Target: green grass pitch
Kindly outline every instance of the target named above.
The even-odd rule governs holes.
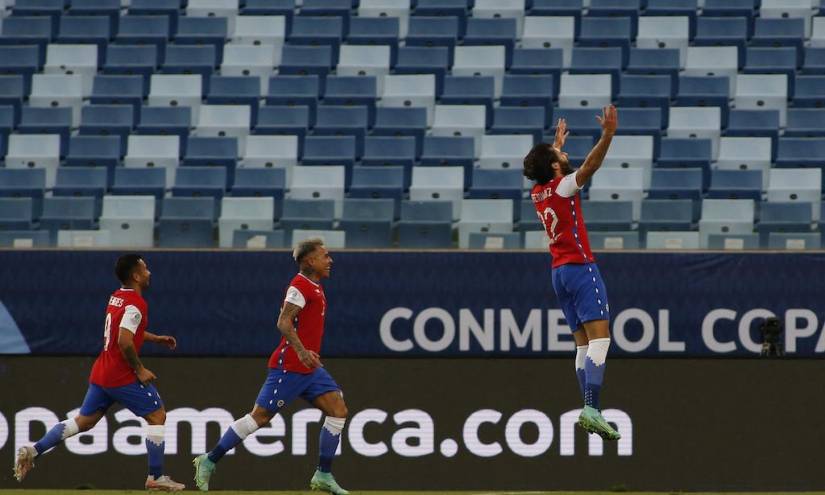
[[[352,495],[436,495],[440,494],[457,495],[618,495],[677,495],[672,492],[548,492],[526,491],[486,491],[482,490],[472,491],[365,491],[351,490]],[[134,495],[147,492],[140,490],[0,490],[0,495]],[[213,491],[219,495],[320,495],[320,492],[304,491]],[[734,495],[825,495],[825,492],[738,492]],[[732,495],[729,493],[707,492],[691,492],[690,495]],[[191,489],[186,492],[195,492]]]

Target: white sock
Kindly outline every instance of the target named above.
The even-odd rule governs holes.
[[[68,419],[61,422],[64,426],[64,428],[61,436],[61,440],[64,440],[75,435],[79,433],[79,427],[74,419]]]
[[[586,354],[589,359],[597,366],[601,366],[605,364],[606,359],[611,340],[610,338],[601,338],[597,339],[589,340],[589,345]]]
[[[147,440],[158,446],[164,442],[165,438],[165,425],[147,425],[145,428],[145,432]]]
[[[259,427],[257,423],[251,415],[248,414],[243,417],[235,421],[231,426],[231,427],[235,432],[241,440],[246,438],[252,433],[259,429]]]
[[[586,358],[588,350],[589,345],[576,346],[575,366],[576,370],[584,370],[585,366]]]
[[[336,435],[340,435],[344,427],[347,418],[339,418],[326,416],[323,427],[327,429],[331,434]]]

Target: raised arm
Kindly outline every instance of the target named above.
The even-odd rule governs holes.
[[[617,117],[617,109],[612,105],[603,108],[603,113],[601,117],[596,117],[602,128],[602,134],[600,139],[588,155],[576,174],[576,183],[580,188],[589,181],[602,164],[616,130],[618,122]]]
[[[301,362],[306,366],[313,369],[322,366],[318,354],[313,351],[307,350],[303,345],[294,326],[294,322],[302,308],[295,304],[288,302],[284,302],[277,324],[279,330],[296,352]]]
[[[560,117],[557,122],[556,130],[554,140],[552,147],[557,150],[561,151],[563,147],[567,137],[569,135],[569,131],[567,131],[566,120]]]

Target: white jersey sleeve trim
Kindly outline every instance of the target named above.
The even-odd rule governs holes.
[[[574,196],[582,188],[577,184],[576,177],[578,171],[567,175],[559,182],[555,192],[560,196],[567,198]]]
[[[290,286],[287,290],[285,301],[300,307],[300,308],[304,308],[306,304],[306,300],[304,296],[298,288],[294,286]]]
[[[138,308],[133,305],[127,305],[120,323],[120,328],[123,328],[134,334],[135,334],[142,320],[142,315]]]

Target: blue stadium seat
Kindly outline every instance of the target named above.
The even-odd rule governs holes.
[[[425,136],[422,153],[420,160],[420,164],[424,166],[460,166],[464,168],[464,186],[466,190],[470,185],[475,151],[474,139],[471,137],[455,137]]]
[[[156,47],[158,58],[158,64],[162,63],[166,45],[170,37],[171,31],[171,20],[170,16],[164,15],[128,15],[121,17],[118,32],[115,38],[115,43],[134,45],[152,45]]]
[[[457,19],[459,31],[457,36],[461,37],[465,34],[467,18],[469,11],[473,4],[473,0],[417,0],[412,4],[415,8],[414,13],[415,16],[444,17],[454,17]]]
[[[553,76],[541,75],[504,75],[501,99],[501,106],[535,107],[537,106],[544,107],[548,115],[552,112],[553,101],[557,94],[558,88],[553,86]]]
[[[662,118],[666,118],[671,99],[675,94],[676,86],[673,82],[671,77],[656,75],[651,76],[623,74],[619,81],[619,91],[617,95],[617,103],[622,107],[639,107],[644,108],[657,107],[662,109]],[[666,121],[662,120],[661,126],[664,127]]]
[[[578,30],[581,17],[584,10],[584,4],[583,0],[532,0],[527,6],[530,15],[537,16],[576,17],[577,32]]]
[[[350,26],[346,40],[349,45],[373,45],[390,46],[391,50],[391,66],[394,66],[397,60],[398,52],[400,28],[399,23],[399,19],[395,17],[354,17],[350,19]]]
[[[215,59],[216,65],[220,65],[223,59],[222,55],[224,45],[228,36],[228,20],[224,17],[204,17],[182,16],[179,20],[175,31],[176,33],[173,38],[175,43],[179,45],[195,45],[200,46],[211,45],[214,49]]]
[[[33,211],[33,202],[32,198],[4,198],[0,197],[0,231],[19,230],[29,230],[33,228],[33,222],[34,218]]]
[[[217,66],[215,46],[178,45],[174,44],[170,44],[166,46],[164,58],[160,72],[164,74],[197,74],[201,75],[204,93],[208,93],[210,77]]]
[[[75,136],[70,138],[69,143],[69,147],[65,162],[66,166],[97,167],[106,167],[108,170],[108,177],[113,178],[113,170],[119,164],[122,157],[122,149],[121,138],[118,136]]]
[[[115,195],[153,195],[159,201],[163,199],[166,188],[166,172],[161,168],[139,168],[117,167],[114,172],[114,179],[111,189],[111,193]],[[155,210],[160,212],[160,207]]]
[[[363,154],[364,146],[364,139],[369,128],[369,113],[367,107],[363,106],[343,106],[323,105],[318,107],[314,132],[317,135],[332,135],[339,136],[346,135],[355,137],[356,143],[356,158],[360,158]]]
[[[29,247],[40,248],[47,248],[52,246],[51,240],[48,232],[34,230],[30,231],[14,230],[3,231],[0,226],[0,247],[9,248]],[[1,225],[3,220],[0,220]]]
[[[590,200],[581,202],[582,214],[587,220],[587,224],[588,230],[597,231],[627,231],[631,230],[633,222],[633,205],[632,201],[598,201]]]
[[[398,166],[360,166],[353,169],[352,183],[349,192],[351,198],[391,199],[395,201],[395,212],[400,211],[400,202],[403,197],[404,190],[409,187],[410,177],[409,173],[405,174],[405,168]]]
[[[235,230],[233,236],[232,247],[236,249],[257,249],[261,248],[270,249],[278,249],[286,247],[286,233],[282,230]],[[263,245],[258,244],[263,240]]]
[[[33,59],[29,59],[32,55],[27,54],[23,59],[19,53],[15,58],[17,63],[26,62],[26,64],[19,65],[28,72],[31,61],[36,61],[36,66],[42,66],[45,62],[46,46],[53,38],[54,30],[52,18],[43,16],[37,17],[28,17],[10,16],[4,20],[0,37],[0,45],[7,45],[27,48],[30,54],[34,54]],[[7,55],[14,54],[16,50],[10,50],[4,47],[0,52],[3,61],[1,67],[13,64],[11,60],[3,60]]]
[[[654,153],[658,153],[660,146],[659,144],[663,126],[667,125],[667,117],[661,108],[622,108],[622,124],[617,133],[621,135],[652,135],[654,138]]]
[[[138,75],[99,75],[94,78],[90,102],[93,104],[116,105],[128,104],[133,106],[137,112],[148,92],[148,85],[142,76]]]
[[[796,77],[795,86],[795,93],[792,100],[793,105],[797,107],[813,107],[820,108],[825,107],[825,76],[817,76],[801,75]]]
[[[572,58],[569,70],[570,74],[580,74],[611,73],[613,83],[612,92],[616,93],[618,90],[619,77],[627,63],[620,47],[574,47],[572,53]]]
[[[581,25],[578,38],[578,42],[580,46],[595,46],[600,47],[617,46],[622,48],[623,58],[623,63],[627,65],[631,41],[635,38],[635,33],[631,17],[594,17],[584,16],[581,21]]]
[[[653,199],[666,199],[673,200],[678,199],[701,200],[704,184],[703,173],[702,169],[693,168],[691,169],[653,169],[651,179],[651,185],[648,198]]]
[[[42,210],[42,204],[46,186],[46,173],[45,169],[16,169],[0,168],[0,198],[29,198],[32,200],[30,209],[31,209],[35,218],[39,217]]]
[[[804,24],[806,20],[802,18],[758,18],[754,20],[754,31],[751,41],[751,45],[756,46],[768,46],[772,47],[791,46],[797,49],[800,65],[802,61],[802,53],[805,36]]]
[[[786,74],[788,78],[788,94],[793,96],[795,84],[795,77],[798,65],[797,58],[797,48],[793,47],[748,47],[746,51],[746,61],[742,72],[750,74]]]
[[[467,197],[471,199],[510,199],[514,201],[518,201],[522,200],[523,178],[522,170],[510,169],[474,169],[472,172],[472,183]],[[520,209],[514,208],[514,215],[520,213]]]
[[[210,197],[219,199],[223,197],[227,184],[227,170],[222,167],[181,167],[176,171],[175,183],[171,189],[173,196],[192,197]]]
[[[653,16],[670,16],[689,17],[691,28],[690,26],[691,38],[695,33],[695,27],[698,8],[698,0],[647,0],[647,6],[645,11],[646,15]]]
[[[259,108],[257,123],[253,131],[254,134],[265,135],[296,135],[299,139],[299,149],[303,144],[303,140],[307,133],[310,126],[310,107],[306,106],[264,106]]]
[[[725,136],[750,137],[771,137],[774,143],[778,140],[779,128],[779,114],[778,110],[730,110],[727,131],[726,129]]]
[[[187,107],[157,107],[147,106],[141,108],[139,122],[136,128],[136,133],[144,135],[179,135],[181,150],[185,149],[188,141],[189,130],[192,124],[191,119],[191,108]]]
[[[436,94],[440,93],[443,89],[443,81],[448,68],[452,66],[452,51],[446,47],[442,46],[405,46],[398,49],[398,58],[394,70],[394,74],[434,74],[436,79]]]
[[[121,0],[71,0],[67,14],[75,16],[97,16],[102,15],[108,17],[110,32],[114,34],[117,30],[121,7]]]
[[[521,75],[552,75],[553,79],[554,87],[559,87],[560,83],[560,77],[563,67],[563,50],[559,48],[544,49],[538,48],[516,48],[513,53],[513,60],[508,69],[508,74]]]
[[[639,223],[639,231],[643,233],[650,231],[688,231],[692,230],[694,218],[694,202],[689,199],[648,199],[642,201],[641,210],[641,215]]]
[[[788,108],[786,127],[784,137],[825,137],[825,109],[797,108]]]
[[[398,225],[399,247],[415,249],[438,248],[447,248],[452,247],[452,201],[403,201],[401,205],[401,219]]]
[[[804,53],[804,61],[801,70],[802,74],[825,74],[825,47],[806,47]]]
[[[32,76],[34,73],[39,71],[43,64],[40,56],[38,52],[38,47],[33,45],[25,45],[23,46],[0,46],[0,75],[17,75],[22,76],[23,86],[23,93],[27,95],[31,92]],[[7,79],[9,85],[16,84]]]
[[[423,146],[423,141],[427,128],[427,112],[425,108],[417,107],[410,108],[382,107],[376,108],[376,117],[375,124],[373,128],[373,135],[382,136],[413,136],[416,140],[416,157],[420,156]]]
[[[671,77],[673,83],[676,83],[680,67],[680,54],[678,49],[663,49],[653,48],[649,49],[641,48],[634,48],[630,49],[629,62],[626,69],[628,74],[653,75],[666,75]],[[614,84],[619,81],[619,77],[614,77]],[[613,92],[616,93],[616,87]]]
[[[825,156],[825,139],[819,138],[806,138],[784,137],[779,139],[778,144],[778,149],[775,164],[776,167],[796,168],[797,167],[822,167],[822,157]]]
[[[540,231],[544,230],[544,227],[539,219],[532,200],[528,199],[523,199],[518,203],[519,217],[519,222],[517,228],[517,230],[524,232],[529,231]]]
[[[158,246],[168,248],[209,248],[215,245],[214,221],[217,215],[214,199],[210,197],[206,198],[189,198],[171,197],[164,199],[162,211],[158,227]]]
[[[812,211],[809,204],[790,202],[770,202],[766,201],[761,203],[760,208],[760,217],[758,222],[755,227],[760,236],[763,245],[767,245],[770,232],[810,232],[813,220]]]
[[[535,143],[541,140],[545,129],[552,120],[552,112],[547,112],[545,106],[536,106],[534,107],[498,107],[494,109],[493,116],[493,123],[489,130],[489,134],[532,134]]]
[[[349,177],[352,168],[356,160],[356,141],[354,136],[307,136],[304,142],[302,154],[302,163],[305,165],[344,165],[347,169]]]
[[[282,204],[287,186],[286,181],[286,173],[285,169],[279,168],[237,168],[235,175],[235,179],[229,195],[236,197],[269,197],[274,198],[275,204],[274,218],[279,218],[282,212]]]
[[[452,65],[452,51],[461,35],[459,25],[459,18],[454,16],[436,17],[426,17],[421,14],[410,18],[408,32],[405,40],[407,46],[446,47],[450,50],[450,65]]]
[[[313,74],[320,76],[324,76],[328,74],[336,64],[332,46],[327,45],[317,46],[308,46],[287,44],[283,47],[281,63],[279,67],[279,74],[288,75],[300,75],[304,76]],[[272,93],[272,87],[270,86],[270,96]]]
[[[49,231],[51,239],[55,241],[58,230],[90,230],[96,228],[96,203],[95,198],[87,197],[54,197],[44,199],[43,212],[40,218],[39,229]]]
[[[79,131],[80,135],[96,135],[103,136],[116,135],[121,138],[121,142],[125,147],[127,136],[129,135],[136,123],[136,113],[133,106],[129,105],[90,105],[82,107],[81,119]],[[122,154],[125,154],[126,149],[122,149]]]
[[[745,49],[749,36],[749,30],[752,29],[750,22],[746,17],[734,17],[730,16],[720,17],[710,17],[706,15],[698,18],[697,21],[696,34],[693,40],[693,46],[737,46],[740,64],[740,66],[745,56]]]
[[[295,199],[285,199],[283,205],[283,212],[280,222],[282,228],[291,234],[291,231],[296,229],[309,230],[331,230],[333,227],[333,222],[335,209],[334,200],[325,200],[315,199],[311,200]]]
[[[329,16],[340,17],[345,19],[349,17],[352,9],[358,6],[358,2],[351,0],[303,0],[300,11],[300,15],[305,16]]]
[[[57,21],[67,7],[65,0],[17,0],[13,5],[12,16],[27,17],[47,17],[51,18],[53,27],[56,31]]]
[[[111,18],[104,15],[92,15],[88,16],[62,16],[56,41],[65,44],[93,44],[98,46],[98,61],[104,61],[106,47],[114,32],[111,25]]]
[[[551,133],[554,133],[558,119],[565,119],[569,130],[572,135],[588,135],[597,138],[601,136],[602,129],[596,117],[601,115],[601,111],[594,108],[557,108],[554,114],[554,118],[550,126]]]
[[[501,46],[505,46],[505,57],[506,65],[509,67],[513,60],[513,53],[517,36],[517,22],[515,18],[469,18],[467,21],[466,33],[463,37],[463,46],[470,46],[493,45]]]
[[[442,104],[461,105],[483,105],[486,107],[487,127],[492,123],[493,108],[495,85],[494,77],[490,76],[445,76],[443,91],[440,96],[439,101]]]
[[[329,76],[326,80],[326,85],[324,97],[324,103],[329,105],[348,106],[363,106],[367,108],[368,114],[368,126],[372,126],[375,122],[376,100],[378,97],[378,84],[376,76]]]
[[[752,22],[755,15],[759,0],[705,0],[703,10],[703,16],[710,17],[746,17],[748,24],[752,26]],[[752,30],[747,35],[753,35]]]
[[[25,134],[56,134],[60,136],[60,151],[61,156],[65,156],[68,151],[69,142],[72,126],[72,109],[67,107],[23,107],[21,112],[20,121],[17,127],[18,132]]]
[[[565,146],[565,151],[569,156],[569,160],[573,165],[581,163],[592,150],[594,143],[594,137],[587,135],[582,136],[568,136]],[[553,138],[552,136],[547,136],[544,140],[544,142],[552,142]]]
[[[646,0],[591,0],[588,10],[588,15],[602,17],[629,17],[632,19],[635,33],[638,20],[639,13],[645,6]]]
[[[13,118],[15,125],[19,121],[23,99],[28,94],[25,90],[25,83],[23,75],[0,75],[0,105],[8,106],[13,109]],[[0,68],[0,74],[4,70]]]
[[[203,167],[222,168],[226,170],[226,177],[229,181],[224,183],[224,187],[231,186],[234,173],[239,155],[239,151],[237,139],[232,137],[189,137],[181,164],[184,167]]]
[[[711,140],[707,139],[675,138],[663,138],[661,141],[661,146],[657,161],[657,167],[676,168],[700,168],[703,170],[704,182],[704,188],[709,187],[710,173],[710,163],[712,159]]]
[[[339,48],[345,33],[344,19],[340,17],[309,16],[301,15],[293,18],[289,36],[286,40],[291,44],[296,46],[301,45],[310,45],[314,46],[323,45],[329,46],[329,52],[331,56],[331,65],[334,66],[338,64],[338,56]]]
[[[761,170],[711,170],[711,182],[707,197],[715,199],[752,199],[756,201],[761,200],[763,187]]]
[[[347,248],[386,248],[391,246],[392,240],[392,226],[394,218],[394,201],[390,199],[362,199],[350,198],[343,201],[343,213],[340,223],[340,228],[346,232]]]
[[[728,76],[683,76],[679,78],[678,86],[678,90],[675,101],[678,106],[688,106],[693,107],[716,106],[720,107],[722,111],[721,113],[722,127],[726,127],[729,116],[729,109],[730,89]]]
[[[185,6],[186,1],[176,0],[131,0],[128,11],[131,16],[165,16],[169,18],[170,26],[172,32],[177,32],[178,20],[180,14],[181,8]]]
[[[242,15],[257,16],[284,16],[286,23],[286,32],[289,32],[294,14],[296,9],[296,0],[247,0],[241,6],[240,12]]]
[[[365,150],[361,161],[364,166],[399,166],[403,167],[405,177],[410,178],[412,168],[416,162],[417,148],[416,138],[409,136],[367,136],[365,143]]]
[[[159,65],[157,49],[153,46],[135,45],[126,45],[108,44],[106,54],[106,61],[102,66],[102,70],[105,74],[128,75],[142,75],[145,83],[148,83],[150,75],[156,71]]]
[[[306,106],[310,108],[309,121],[310,126],[314,125],[315,121],[315,113],[319,98],[321,86],[319,76],[315,75],[287,76],[279,75],[270,78],[266,100],[266,105],[287,106]]]
[[[205,101],[210,104],[233,105],[248,105],[251,109],[251,119],[253,126],[258,122],[258,116],[259,102],[261,95],[261,83],[260,78],[256,77],[234,76],[220,76],[212,75]]]
[[[100,216],[102,205],[102,198],[108,188],[109,180],[106,169],[98,167],[60,167],[57,171],[56,181],[53,191],[53,197],[92,197],[95,201],[95,218]]]
[[[512,250],[520,249],[523,247],[522,238],[522,234],[517,232],[503,233],[475,232],[470,232],[468,239],[468,249],[492,249],[497,250],[501,249]]]

